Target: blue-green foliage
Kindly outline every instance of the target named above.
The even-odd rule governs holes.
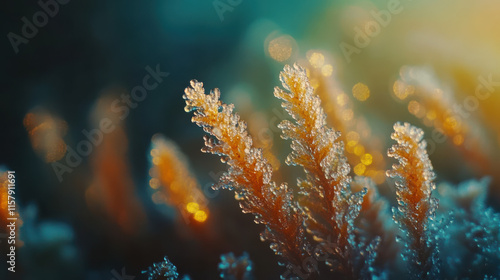
[[[443,243],[440,257],[444,264],[442,277],[453,279],[457,277],[461,279],[496,279],[500,277],[500,214],[494,212],[492,208],[487,207],[486,201],[489,179],[485,178],[479,181],[473,180],[461,183],[457,187],[446,184],[440,185],[438,189],[442,208],[438,215],[446,222],[445,231],[441,232]]]
[[[241,257],[236,257],[232,252],[230,253],[224,254],[220,256],[221,261],[218,265],[219,272],[222,279],[233,280],[250,280],[254,279],[252,274],[253,264],[251,260],[250,261],[249,256],[245,251]]]

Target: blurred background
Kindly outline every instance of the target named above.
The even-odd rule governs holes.
[[[353,175],[372,176],[382,194],[394,203],[392,181],[386,180],[385,171],[392,163],[386,156],[393,124],[398,121],[407,121],[424,129],[438,183],[445,182],[456,184],[467,179],[491,177],[489,204],[498,210],[500,205],[500,106],[500,2],[487,0],[399,1],[158,1],[6,1],[1,10],[3,25],[0,114],[1,136],[0,162],[1,170],[16,170],[16,203],[22,224],[18,234],[17,272],[8,274],[3,266],[0,273],[9,279],[116,279],[123,271],[142,280],[141,271],[166,256],[177,266],[179,273],[197,279],[218,279],[217,264],[221,254],[233,252],[238,256],[246,251],[253,260],[255,279],[278,279],[282,270],[271,250],[258,238],[263,227],[254,224],[250,215],[242,214],[232,192],[215,191],[210,188],[226,168],[218,157],[202,153],[203,131],[191,122],[191,114],[184,112],[183,92],[191,79],[203,80],[206,90],[220,88],[224,102],[233,104],[246,122],[257,146],[263,148],[274,168],[276,180],[294,185],[299,169],[283,164],[291,144],[281,139],[276,125],[286,117],[272,89],[279,84],[279,73],[285,64],[298,63],[307,69],[312,84],[322,100],[330,125],[341,131]],[[6,239],[2,239],[2,256],[6,246]]]

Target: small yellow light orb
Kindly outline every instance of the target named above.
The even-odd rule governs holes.
[[[412,100],[408,105],[408,109],[410,113],[416,116],[418,116],[420,111],[420,103],[416,101]]]
[[[357,164],[354,168],[354,173],[357,175],[363,175],[366,170],[366,166],[364,164],[361,163]]]
[[[358,156],[360,156],[364,154],[365,153],[365,149],[363,145],[359,144],[354,148],[354,153]]]
[[[321,68],[321,72],[323,76],[328,77],[332,75],[333,71],[333,66],[329,64],[326,65],[325,65]]]
[[[199,222],[205,222],[208,217],[207,213],[205,211],[201,210],[197,211],[196,212],[194,215],[194,219]]]
[[[367,153],[365,154],[361,157],[361,162],[365,165],[370,165],[372,163],[373,159],[372,155]]]
[[[342,118],[347,121],[351,120],[352,119],[354,114],[352,110],[350,109],[348,109],[342,112]]]
[[[399,80],[397,80],[396,82],[395,80],[393,87],[393,91],[396,97],[400,99],[400,100],[404,100],[408,95],[406,90],[406,84],[403,82]]]
[[[287,35],[283,35],[270,41],[268,46],[268,50],[270,57],[279,62],[282,62],[290,58],[292,54],[293,50],[293,45],[294,41],[292,37]]]
[[[437,115],[435,110],[431,110],[427,112],[426,117],[426,118],[430,120],[434,120],[437,116]]]
[[[338,95],[336,99],[338,105],[343,106],[345,106],[347,104],[348,98],[346,94],[342,93]]]
[[[313,68],[319,68],[323,66],[325,61],[324,55],[322,53],[316,52],[312,52],[308,57],[309,62]]]
[[[360,101],[364,101],[368,99],[370,95],[370,92],[369,87],[362,83],[358,83],[354,85],[352,89],[353,96]]]
[[[200,208],[198,203],[194,202],[191,202],[186,205],[186,210],[190,213],[196,213],[199,209]]]

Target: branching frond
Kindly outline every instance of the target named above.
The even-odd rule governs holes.
[[[299,212],[293,199],[292,192],[285,183],[279,186],[271,179],[273,171],[267,159],[263,157],[261,149],[254,148],[251,138],[246,129],[246,125],[237,114],[233,112],[234,106],[225,104],[220,101],[220,93],[218,88],[206,95],[202,83],[193,80],[190,87],[186,88],[184,98],[186,102],[185,111],[194,111],[193,122],[204,129],[210,136],[205,136],[205,147],[201,150],[205,152],[220,155],[223,161],[229,165],[229,170],[221,178],[219,184],[215,188],[227,188],[235,191],[237,198],[244,213],[252,213],[255,217],[255,223],[265,224],[265,229],[260,238],[271,242],[271,248],[285,259],[287,263],[296,266],[302,266],[303,259],[307,257],[305,250],[305,232],[302,226],[303,222],[303,217]]]
[[[301,166],[305,170],[306,178],[297,180],[301,196],[300,204],[308,218],[305,223],[308,231],[321,243],[325,243],[328,239],[332,238],[337,246],[333,251],[338,262],[333,265],[336,271],[340,271],[348,277],[356,278],[359,271],[356,267],[359,248],[354,239],[354,220],[358,216],[366,189],[353,194],[349,185],[352,179],[349,175],[350,167],[344,154],[343,143],[337,141],[340,133],[326,126],[326,116],[320,104],[320,98],[314,94],[304,69],[297,65],[292,66],[286,66],[279,76],[285,90],[276,87],[274,93],[276,97],[283,100],[282,107],[293,117],[294,122],[286,120],[281,122],[279,126],[282,130],[284,139],[292,139],[292,151],[286,159],[287,164]],[[376,246],[376,241],[372,246]]]
[[[396,182],[396,192],[398,207],[393,208],[395,222],[399,225],[404,234],[402,241],[405,248],[403,253],[404,259],[410,264],[410,275],[416,279],[434,279],[439,272],[437,257],[438,251],[430,229],[438,204],[437,199],[431,196],[431,192],[435,189],[433,168],[426,151],[426,142],[423,138],[423,130],[406,123],[402,124],[396,123],[391,138],[397,142],[388,151],[388,156],[396,159],[400,163],[392,165],[392,170],[387,171],[387,177],[398,178]]]

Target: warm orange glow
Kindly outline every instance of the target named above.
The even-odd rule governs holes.
[[[181,211],[185,211],[198,222],[203,222],[207,219],[208,215],[207,201],[201,190],[199,183],[189,170],[187,165],[187,161],[174,142],[167,139],[160,135],[155,135],[152,140],[151,159],[153,164],[149,174],[152,176],[150,183],[151,188],[157,191],[153,195],[153,199],[160,203],[165,203]],[[162,197],[161,201],[158,197]]]
[[[194,215],[194,219],[199,222],[204,222],[206,221],[208,217],[207,212],[200,210],[198,212],[197,210],[195,214]]]
[[[112,123],[117,126],[112,132],[108,133],[104,136],[101,144],[94,147],[92,153],[89,157],[92,173],[92,182],[86,191],[86,195],[87,203],[91,209],[102,215],[104,212],[104,217],[114,222],[127,234],[136,234],[142,230],[146,222],[145,214],[141,204],[135,193],[135,188],[133,180],[131,176],[130,167],[128,159],[128,139],[122,123],[118,121],[116,114],[110,111],[111,103],[115,99],[111,96],[106,96],[98,99],[96,108],[92,113],[92,118],[96,121],[96,125],[99,125],[99,121],[104,118],[116,120]],[[154,181],[149,184],[155,185]]]

